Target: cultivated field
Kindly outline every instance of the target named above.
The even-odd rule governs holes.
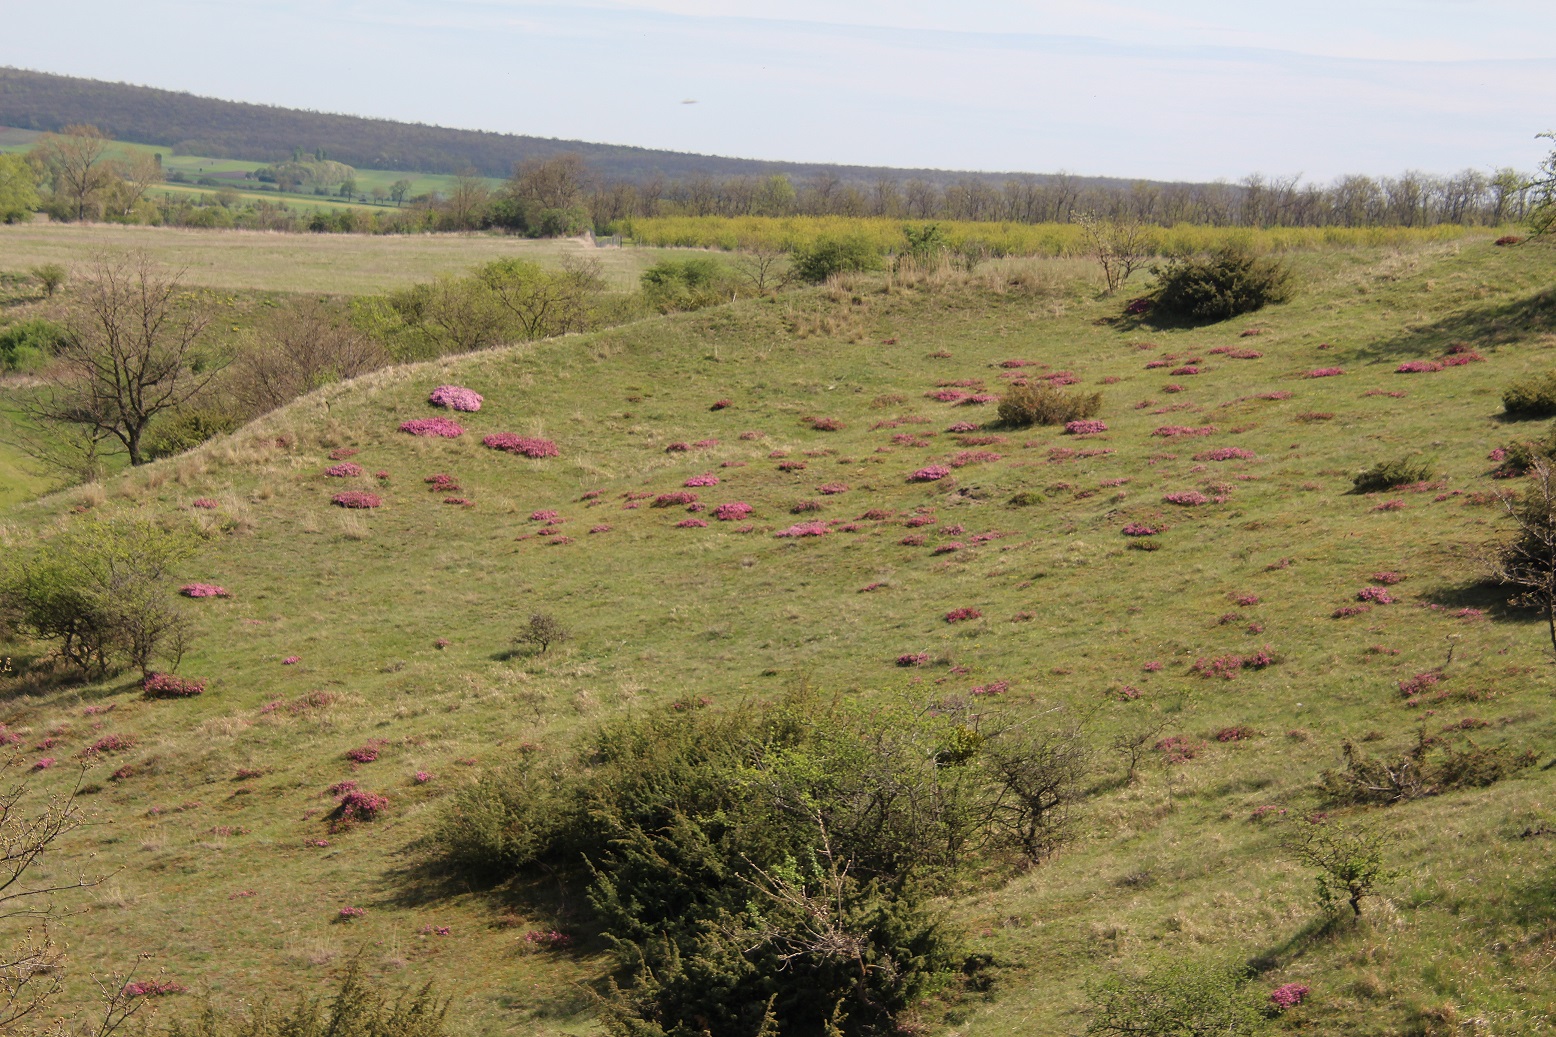
[[[641,272],[667,254],[660,248],[596,248],[574,240],[535,240],[488,234],[388,235],[318,235],[93,224],[61,224],[41,221],[0,226],[0,266],[16,273],[40,263],[82,264],[92,252],[102,250],[143,250],[168,270],[183,270],[188,284],[221,289],[354,295],[379,292],[449,273],[462,273],[493,258],[520,257],[555,265],[566,255],[598,260],[609,285],[616,290],[635,290]]]
[[[1545,974],[1556,950],[1556,810],[1547,769],[1386,808],[1337,808],[1314,787],[1346,742],[1398,754],[1424,735],[1554,753],[1553,679],[1542,623],[1478,589],[1476,552],[1502,534],[1489,452],[1536,429],[1500,418],[1500,388],[1553,362],[1555,251],[1494,247],[1484,233],[1446,241],[1290,253],[1301,290],[1291,303],[1223,324],[1162,329],[1123,317],[1116,298],[1066,264],[900,279],[881,276],[376,374],[322,390],[187,455],[9,510],[2,548],[13,552],[60,526],[135,514],[209,533],[180,580],[219,583],[231,596],[192,602],[203,635],[179,671],[212,682],[198,698],[150,702],[127,677],[86,686],[54,683],[27,645],[0,687],[3,719],[49,788],[72,780],[78,758],[101,826],[72,836],[71,859],[114,874],[67,920],[73,1005],[89,1003],[88,971],[125,968],[138,953],[187,992],[156,999],[161,1018],[324,987],[353,954],[391,983],[436,982],[459,1034],[592,1034],[611,957],[584,903],[557,899],[549,882],[480,886],[429,870],[426,839],[457,788],[525,753],[559,751],[609,718],[695,704],[734,712],[801,683],[853,701],[997,710],[1034,725],[1081,718],[1096,752],[1075,842],[1030,872],[981,871],[939,905],[995,967],[991,990],[921,1005],[924,1033],[985,1037],[1084,1032],[1089,982],[1160,959],[1256,961],[1259,990],[1295,981],[1312,988],[1307,1004],[1267,1023],[1273,1033],[1543,1034],[1556,1003]],[[285,291],[366,292],[502,256],[579,249],[494,238],[292,237],[132,228],[0,227],[6,265],[71,260],[99,244],[144,247],[200,284]],[[1283,822],[1319,809],[1378,830],[1397,875],[1360,921],[1326,921],[1312,901],[1312,876],[1282,849]],[[990,397],[1024,374],[1103,393],[1103,433],[997,427]],[[458,438],[432,440],[396,431],[445,382],[485,395]],[[382,819],[332,834],[330,786],[349,779],[389,797]],[[1349,492],[1355,471],[1399,457],[1431,462],[1432,480],[1376,496]],[[1148,750],[1139,782],[1128,783],[1112,740],[1153,721],[1193,753]],[[541,610],[563,619],[573,638],[539,656],[510,651],[517,625]],[[750,503],[745,523],[653,503],[701,475],[698,504]],[[533,461],[482,447],[482,436],[504,432],[555,440],[561,456]],[[1461,343],[1484,359],[1425,373],[1395,373],[1401,362],[1439,358]],[[653,253],[596,251],[624,284]],[[350,512],[329,502],[347,488],[380,494],[382,507]],[[1443,666],[1440,683],[1408,701],[1399,684]],[[436,473],[452,476],[468,504],[446,503]],[[324,475],[343,450],[364,474]],[[377,760],[351,763],[345,753],[372,743]],[[525,939],[558,928],[569,946]],[[82,755],[111,734],[126,747]],[[776,535],[814,520],[813,535]]]

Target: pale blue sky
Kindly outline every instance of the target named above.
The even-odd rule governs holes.
[[[1050,171],[1168,179],[1236,179],[1251,172],[1325,179],[1346,172],[1454,171],[1467,166],[1531,168],[1547,148],[1532,136],[1556,125],[1556,4],[1549,0],[1118,0],[1114,2],[862,0],[598,0],[588,3],[533,3],[522,0],[63,0],[7,5],[0,64],[146,84],[226,98],[475,128],[759,158],[966,169]]]

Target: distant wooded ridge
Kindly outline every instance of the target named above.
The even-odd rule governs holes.
[[[456,174],[471,170],[488,177],[508,177],[517,163],[569,153],[581,156],[595,173],[611,180],[645,182],[658,177],[674,180],[784,174],[796,179],[827,175],[849,182],[872,182],[884,176],[917,178],[941,186],[970,177],[1000,184],[1012,174],[755,160],[443,127],[208,98],[182,92],[0,66],[0,126],[57,132],[70,125],[91,124],[118,139],[164,145],[175,153],[270,162],[288,161],[297,150],[326,152],[329,158],[361,168]],[[1070,178],[1077,183],[1122,186],[1131,182],[1114,177]]]

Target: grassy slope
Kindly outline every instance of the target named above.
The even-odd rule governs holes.
[[[315,986],[359,945],[374,969],[456,994],[462,1033],[588,1032],[587,999],[574,984],[602,975],[604,948],[586,938],[575,952],[525,953],[523,931],[582,922],[511,892],[438,888],[417,874],[413,850],[451,786],[530,740],[555,746],[604,715],[702,695],[729,709],[797,678],[851,695],[951,696],[1003,678],[1005,708],[1094,710],[1099,741],[1158,710],[1196,739],[1237,723],[1261,732],[1121,789],[1107,760],[1081,842],[1048,866],[948,906],[1009,970],[991,1000],[956,1009],[946,1024],[967,1035],[1076,1032],[1085,980],[1156,954],[1270,956],[1263,982],[1304,981],[1316,991],[1302,1018],[1320,1033],[1399,1033],[1423,1012],[1493,1019],[1492,1033],[1530,1033],[1556,1003],[1536,974],[1553,955],[1551,840],[1517,835],[1551,813],[1546,773],[1374,813],[1404,874],[1365,925],[1317,928],[1306,876],[1278,854],[1275,831],[1247,820],[1256,806],[1312,807],[1306,787],[1346,738],[1379,731],[1387,748],[1471,714],[1492,723],[1479,737],[1550,749],[1554,731],[1539,626],[1512,616],[1467,622],[1425,603],[1467,604],[1468,549],[1497,530],[1493,508],[1406,492],[1399,512],[1347,493],[1350,472],[1377,459],[1425,452],[1436,458],[1448,490],[1490,490],[1485,453],[1511,433],[1495,420],[1498,388],[1521,371],[1550,366],[1551,309],[1525,305],[1556,274],[1556,255],[1471,243],[1405,252],[1302,255],[1303,295],[1253,321],[1172,332],[1097,323],[1117,305],[1068,290],[809,293],[375,375],[307,398],[230,439],[124,478],[100,509],[190,516],[193,497],[215,495],[235,533],[215,537],[186,577],[225,584],[235,597],[199,604],[207,634],[182,671],[215,679],[212,692],[186,703],[142,703],[127,684],[14,694],[0,719],[36,739],[58,729],[62,759],[106,732],[134,736],[137,748],[93,768],[94,804],[112,824],[77,840],[123,871],[70,930],[78,962],[104,968],[149,950],[171,978],[222,999]],[[908,485],[905,474],[959,449],[944,431],[924,449],[892,444],[891,435],[993,415],[922,398],[940,380],[998,380],[998,362],[1014,356],[1077,372],[1087,386],[1106,377],[1108,435],[1080,444],[1047,429],[1008,434],[1002,460],[958,469],[954,484]],[[853,488],[826,501],[825,519],[931,507],[941,522],[1006,536],[947,556],[901,545],[901,518],[805,541],[774,539],[792,504],[833,480]],[[674,528],[682,512],[621,507],[626,491],[664,492],[709,469],[725,480],[703,498],[756,504],[756,530]],[[394,432],[434,385],[451,380],[487,395],[463,439],[431,442]],[[391,472],[386,507],[366,515],[330,509],[325,452],[347,445],[366,469]],[[325,787],[348,776],[392,796],[389,819],[342,836],[324,835]],[[540,608],[566,618],[577,638],[541,659],[501,658],[514,623]],[[1406,572],[1398,603],[1343,622],[1327,618],[1380,568]],[[1442,662],[1447,637],[1458,639],[1446,700],[1404,709],[1394,682]],[[1281,662],[1228,683],[1189,675],[1194,658],[1267,646]],[[555,437],[563,457],[531,463],[481,449],[479,435],[500,429]],[[1399,360],[1434,355],[1456,340],[1472,341],[1489,361],[1421,376],[1390,373]],[[1163,506],[1162,493],[1227,481],[1229,501],[1192,510]],[[1160,517],[1171,525],[1158,552],[1127,551],[1122,525]],[[421,482],[437,470],[456,474],[475,508],[444,506]],[[1206,373],[1170,379],[1142,365],[1162,353],[1203,356]],[[12,513],[22,526],[70,520],[69,494]],[[1257,451],[1258,460],[1196,467],[1193,452],[1230,444]],[[551,546],[528,514],[558,508],[573,543]],[[373,737],[390,740],[381,760],[353,772],[341,753]],[[1166,442],[1150,432],[1162,424],[1216,425],[1216,435]],[[936,665],[903,672],[891,660],[904,651],[930,651]],[[1002,503],[1018,490],[1046,491],[1045,503],[1018,510]],[[982,609],[982,621],[949,626],[940,616],[962,605]],[[1055,461],[1060,446],[1112,448],[1107,456]],[[1208,349],[1252,344],[1263,359],[1225,360]],[[718,447],[666,455],[666,443],[715,437]],[[804,415],[842,418],[843,432],[810,432]],[[773,449],[808,462],[804,473],[778,473]],[[933,423],[872,431],[872,423],[907,414]],[[331,924],[343,905],[367,907],[364,920]],[[1347,375],[1310,381],[1301,372],[1331,364]],[[1287,401],[1233,400],[1288,389]]]

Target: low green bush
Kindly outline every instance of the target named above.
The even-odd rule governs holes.
[[[1089,394],[1057,388],[1045,383],[1013,386],[998,402],[998,419],[1007,426],[1022,427],[1033,425],[1062,425],[1068,422],[1093,417],[1101,411],[1102,393]]]
[[[883,260],[878,250],[867,240],[861,237],[835,237],[823,235],[809,245],[797,247],[792,254],[792,267],[798,277],[812,283],[820,283],[837,274],[876,270],[883,266]]]
[[[1519,418],[1536,418],[1556,415],[1556,371],[1527,376],[1512,383],[1505,388],[1502,395],[1504,410],[1508,415]]]
[[[1182,958],[1170,958],[1141,975],[1115,975],[1090,985],[1091,1020],[1086,1033],[1103,1037],[1227,1037],[1254,1032],[1262,1022],[1263,997],[1248,984],[1249,969],[1243,964],[1203,964]]]
[[[1152,296],[1153,312],[1163,316],[1199,321],[1219,321],[1290,300],[1293,290],[1291,269],[1278,259],[1256,256],[1241,244],[1231,243],[1207,255],[1171,259],[1164,265],[1151,268],[1158,280]]]
[[[233,431],[238,425],[237,419],[230,414],[218,410],[204,409],[182,410],[156,422],[149,431],[146,452],[152,458],[168,457],[191,449],[210,439]]]
[[[46,360],[57,351],[64,338],[65,333],[63,328],[46,319],[36,318],[0,328],[0,372],[29,372],[41,367]]]
[[[692,311],[727,301],[733,293],[729,272],[724,265],[710,257],[699,256],[681,260],[664,260],[645,270],[640,279],[645,300],[650,307],[661,313]]]
[[[1434,470],[1430,461],[1399,459],[1374,464],[1353,477],[1353,487],[1355,493],[1371,493],[1419,482],[1429,481],[1434,476]]]

